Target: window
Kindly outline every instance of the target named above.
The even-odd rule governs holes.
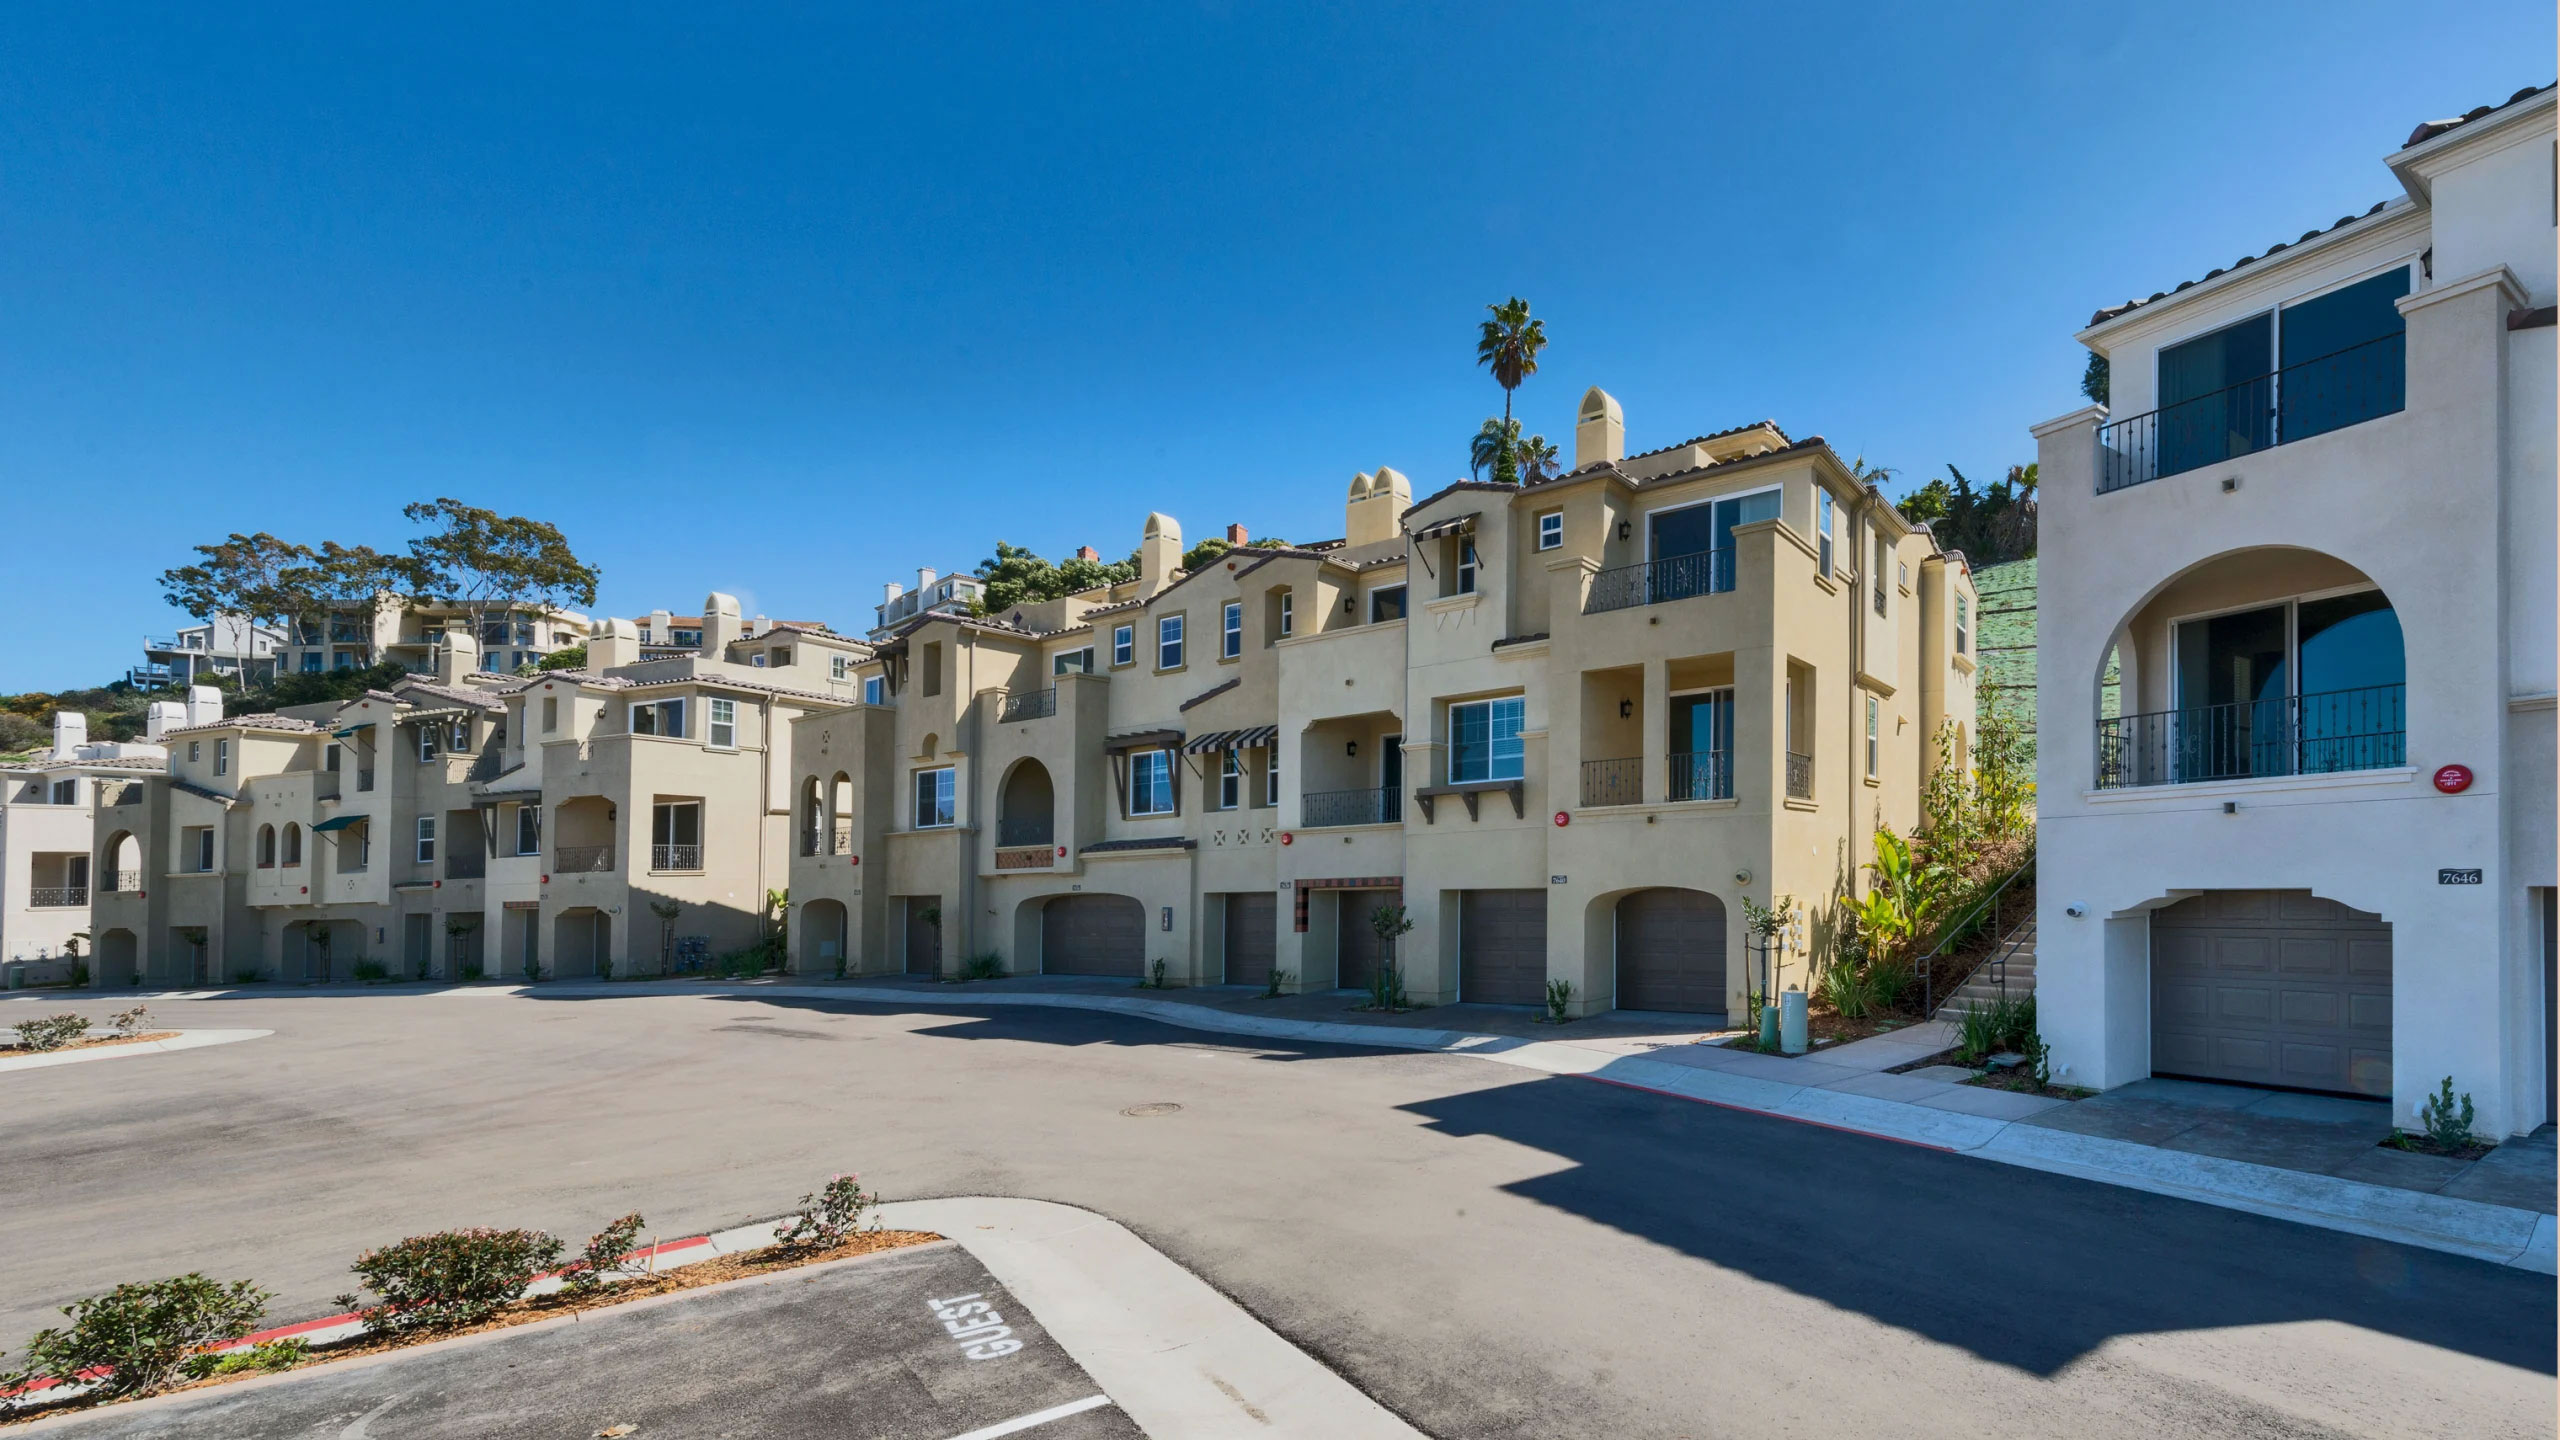
[[[1872,781],[1880,776],[1880,702],[1875,696],[1865,698],[1865,776]]]
[[[2405,764],[2405,646],[2398,617],[2381,591],[2363,590],[2181,620],[2172,625],[2172,714],[2102,721],[2102,745],[2113,733],[2120,758],[2113,762],[2144,777],[2134,783],[2186,782],[2380,768]]]
[[[1834,500],[1827,488],[1817,487],[1816,495],[1817,507],[1816,522],[1818,573],[1825,577],[1833,575],[1833,550]]]
[[[788,667],[792,664],[791,657],[792,652],[787,648],[776,648],[771,653],[771,662],[773,667],[780,668]]]
[[[277,836],[273,825],[262,825],[258,831],[255,863],[258,869],[272,868],[276,865],[277,847]]]
[[[335,653],[334,660],[334,668],[340,670],[351,670],[355,668],[354,657],[351,653],[340,651]],[[494,658],[490,668],[495,669]]]
[[[1130,757],[1129,784],[1129,814],[1134,817],[1175,813],[1172,777],[1172,751],[1158,749],[1135,752]]]
[[[1406,615],[1406,586],[1400,585],[1381,588],[1370,593],[1369,623],[1403,620]]]
[[[432,864],[436,858],[436,819],[428,816],[421,816],[416,819],[415,859],[419,864]]]
[[[458,754],[469,753],[471,746],[471,722],[467,719],[458,719],[451,722],[447,744],[449,751]]]
[[[557,732],[558,727],[558,701],[556,696],[544,696],[542,708],[542,728],[545,733]]]
[[[768,656],[764,653],[758,652],[751,655],[750,660],[751,665],[756,668],[766,668],[768,664]]]
[[[301,657],[300,670],[305,673],[320,673],[323,668],[322,655],[316,651],[304,652]]]
[[[188,759],[190,763],[197,763],[201,761],[201,741],[189,741],[188,746]],[[335,768],[334,764],[331,768]]]
[[[1541,513],[1537,517],[1537,535],[1536,548],[1541,551],[1559,549],[1563,543],[1563,514],[1560,509]]]
[[[841,682],[847,680],[850,674],[850,657],[839,654],[830,657],[830,676],[832,680]]]
[[[1176,614],[1159,618],[1159,652],[1157,668],[1161,670],[1179,669],[1184,665],[1184,615]]]
[[[1453,572],[1453,594],[1463,595],[1475,593],[1478,567],[1477,551],[1472,536],[1462,536],[1456,542],[1456,560]]]
[[[541,854],[541,810],[538,804],[524,803],[517,806],[516,844],[515,853],[520,856],[532,856]]]
[[[1244,653],[1244,601],[1231,599],[1218,612],[1218,655],[1220,659],[1231,660]]]
[[[481,668],[484,672],[494,674],[503,672],[503,666],[500,652],[492,650],[483,654]],[[341,656],[342,661],[346,658]]]
[[[302,831],[297,823],[288,823],[283,832],[281,848],[281,864],[288,868],[299,867],[302,861]]]
[[[1053,676],[1075,673],[1091,674],[1095,664],[1095,651],[1093,647],[1087,646],[1080,649],[1059,652],[1053,656]]]
[[[917,829],[952,827],[956,822],[956,774],[952,766],[916,771],[915,782],[913,827]]]
[[[1520,736],[1525,710],[1525,701],[1517,696],[1450,706],[1448,783],[1521,779],[1524,774],[1524,745]]]
[[[54,782],[51,788],[51,803],[58,805],[72,805],[78,802],[78,780],[63,780]]]
[[[333,742],[324,746],[323,767],[325,772],[335,774],[342,770],[343,746]]]
[[[708,746],[719,749],[734,749],[736,745],[736,719],[737,703],[734,699],[714,697],[709,702]]]
[[[191,831],[193,843],[191,849],[192,869],[197,872],[211,872],[215,867],[215,833],[212,827],[196,827]]]
[[[863,703],[870,705],[880,705],[884,702],[885,686],[883,676],[873,675],[864,678],[862,691]]]
[[[422,764],[430,764],[436,760],[438,752],[439,727],[432,722],[418,725],[416,739],[418,761]]]
[[[1879,529],[1874,540],[1874,559],[1871,567],[1872,577],[1872,603],[1875,614],[1881,617],[1887,615],[1887,574],[1889,567],[1889,542]]]
[[[658,801],[653,805],[651,869],[657,871],[695,871],[703,868],[701,802],[697,800]]]
[[[1243,771],[1239,750],[1229,749],[1221,752],[1221,766],[1218,784],[1218,809],[1233,810],[1241,807],[1243,791]]]
[[[916,663],[919,670],[919,693],[925,697],[934,697],[942,694],[944,645],[940,642],[932,642],[920,647]]]
[[[1954,652],[1958,654],[1967,654],[1969,611],[1969,598],[1960,595],[1955,598]]]
[[[686,734],[685,699],[673,699],[653,703],[643,702],[633,704],[630,713],[630,732],[634,734],[649,734],[682,739]]]
[[[1278,632],[1280,636],[1287,637],[1293,633],[1294,614],[1293,593],[1283,591],[1278,598]]]
[[[1265,807],[1278,806],[1280,793],[1281,749],[1276,738],[1265,750],[1266,755],[1264,801]]]
[[[227,775],[229,769],[230,751],[230,741],[226,739],[216,739],[215,746],[214,775]]]
[[[1132,625],[1123,624],[1113,628],[1113,666],[1126,666],[1134,663],[1134,629]]]

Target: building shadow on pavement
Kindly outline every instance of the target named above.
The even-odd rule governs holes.
[[[2115,1336],[2307,1321],[2337,1322],[2545,1374],[2555,1373],[2555,1280],[2510,1267],[1584,1079],[1552,1076],[1402,1107],[1449,1137],[1490,1136],[1552,1154],[1570,1166],[1505,1186],[1507,1191],[1725,1268],[2040,1376],[2050,1376]]]

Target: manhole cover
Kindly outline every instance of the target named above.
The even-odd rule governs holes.
[[[1154,1102],[1128,1107],[1121,1112],[1124,1116],[1137,1117],[1147,1117],[1169,1115],[1179,1112],[1182,1108],[1180,1104],[1173,1102]]]

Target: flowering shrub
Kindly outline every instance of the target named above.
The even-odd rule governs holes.
[[[111,1017],[111,1023],[118,1036],[128,1038],[140,1033],[148,1022],[148,1010],[146,1006],[138,1005],[127,1010],[118,1012]]]
[[[22,1048],[32,1051],[53,1051],[83,1040],[91,1027],[89,1019],[73,1013],[65,1013],[20,1023],[16,1027]]]
[[[455,1328],[475,1323],[522,1297],[535,1278],[559,1265],[564,1244],[544,1231],[475,1227],[413,1237],[360,1255],[352,1267],[367,1287],[382,1297],[384,1303],[358,1309],[369,1330],[396,1333]]]
[[[880,1202],[877,1194],[861,1190],[857,1174],[833,1175],[819,1191],[801,1198],[801,1208],[776,1228],[775,1243],[792,1250],[809,1251],[832,1249],[847,1242],[860,1230],[865,1214]]]
[[[10,1389],[47,1377],[62,1379],[86,1375],[95,1381],[94,1398],[104,1400],[151,1394],[185,1378],[191,1359],[210,1346],[239,1340],[254,1329],[272,1295],[246,1280],[226,1285],[196,1273],[164,1280],[120,1285],[105,1295],[84,1299],[62,1309],[71,1322],[66,1329],[44,1329],[28,1345],[25,1367],[5,1378]]]
[[[562,1270],[562,1277],[570,1289],[581,1293],[593,1290],[620,1273],[635,1249],[644,1223],[642,1215],[635,1212],[619,1218],[591,1237],[581,1255]]]

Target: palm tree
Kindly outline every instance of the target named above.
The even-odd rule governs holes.
[[[1561,473],[1558,449],[1541,435],[1533,435],[1518,443],[1517,449],[1521,484],[1532,484],[1554,478]]]
[[[1487,306],[1492,318],[1480,323],[1479,363],[1486,365],[1505,392],[1504,423],[1508,428],[1512,417],[1512,392],[1537,369],[1537,356],[1546,343],[1542,322],[1531,318],[1529,303],[1514,295],[1502,304]],[[1511,446],[1506,444],[1494,463],[1494,479],[1500,483],[1518,483],[1517,463]]]
[[[1489,417],[1471,441],[1471,473],[1480,477],[1487,467],[1497,467],[1503,453],[1517,444],[1518,423]]]

